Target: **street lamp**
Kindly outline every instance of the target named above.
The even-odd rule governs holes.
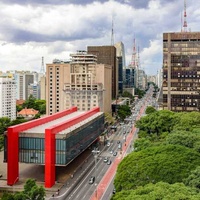
[[[95,182],[96,190],[95,188],[96,192],[96,200],[97,198],[97,161],[98,155],[100,151],[96,148],[95,147],[93,151],[92,149],[93,156],[94,154],[95,164]]]

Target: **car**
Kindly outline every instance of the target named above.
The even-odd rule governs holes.
[[[107,165],[110,165],[112,163],[111,160],[108,160]]]
[[[114,151],[113,156],[117,156],[117,152],[115,152]]]
[[[95,177],[93,176],[91,176],[89,180],[89,184],[93,184],[95,181]]]
[[[104,159],[105,164],[108,160],[108,158],[106,156]]]
[[[107,144],[108,148],[110,146],[110,142],[108,142]]]
[[[118,144],[122,143],[118,140],[117,143]]]
[[[118,149],[121,149],[122,147],[122,145],[120,144],[118,144]]]
[[[111,149],[110,154],[113,154],[113,150],[112,151]]]
[[[113,192],[114,195],[116,193],[116,189],[114,187]]]

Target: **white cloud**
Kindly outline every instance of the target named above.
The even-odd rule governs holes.
[[[147,72],[156,73],[157,69],[162,67],[162,33],[170,31],[180,31],[181,15],[183,8],[183,0],[177,0],[175,1],[153,0],[148,1],[148,6],[146,1],[141,1],[139,8],[131,6],[132,1],[118,1],[110,0],[103,3],[97,1],[89,4],[61,4],[63,5],[37,4],[32,3],[26,4],[6,4],[0,3],[0,18],[0,70],[5,69],[11,70],[15,69],[22,70],[26,69],[39,70],[41,65],[41,57],[44,56],[46,62],[50,63],[55,58],[69,58],[69,54],[79,49],[84,50],[90,45],[111,45],[111,31],[112,17],[114,20],[114,42],[122,41],[125,44],[127,65],[130,63],[133,47],[134,34],[136,39],[136,44],[140,49],[140,59],[143,66]],[[188,4],[187,8],[188,14],[188,27],[197,32],[200,28],[199,20],[200,16],[199,8],[200,6],[200,1],[191,0]]]

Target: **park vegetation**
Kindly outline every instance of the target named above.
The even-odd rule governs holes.
[[[28,179],[25,184],[22,192],[18,192],[14,194],[8,193],[4,193],[1,199],[4,200],[44,200],[45,198],[45,190],[43,186],[39,186],[37,185],[35,180],[33,179]]]
[[[141,200],[145,199],[152,200],[160,199],[164,200],[173,199],[171,200],[192,199],[196,200],[200,198],[200,112],[177,113],[165,110],[158,111],[150,107],[146,109],[146,115],[136,122],[136,127],[139,128],[138,138],[134,143],[134,151],[125,157],[119,165],[117,171],[114,182],[116,193],[112,196],[112,200],[128,200],[134,199]]]

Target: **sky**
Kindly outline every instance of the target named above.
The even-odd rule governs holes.
[[[21,70],[40,71],[42,64],[42,57],[44,57],[44,64],[52,63],[53,59],[70,60],[70,53],[74,53],[78,50],[87,50],[87,46],[98,46],[111,45],[112,22],[113,20],[113,37],[114,43],[122,41],[125,47],[126,65],[130,64],[132,59],[134,39],[135,39],[136,48],[139,49],[140,68],[144,69],[147,75],[155,75],[158,70],[162,68],[162,37],[164,32],[181,32],[181,20],[183,23],[184,0],[88,0],[0,0],[0,71],[15,70]],[[200,31],[200,0],[187,0],[186,4],[187,16],[187,31],[197,32]]]

